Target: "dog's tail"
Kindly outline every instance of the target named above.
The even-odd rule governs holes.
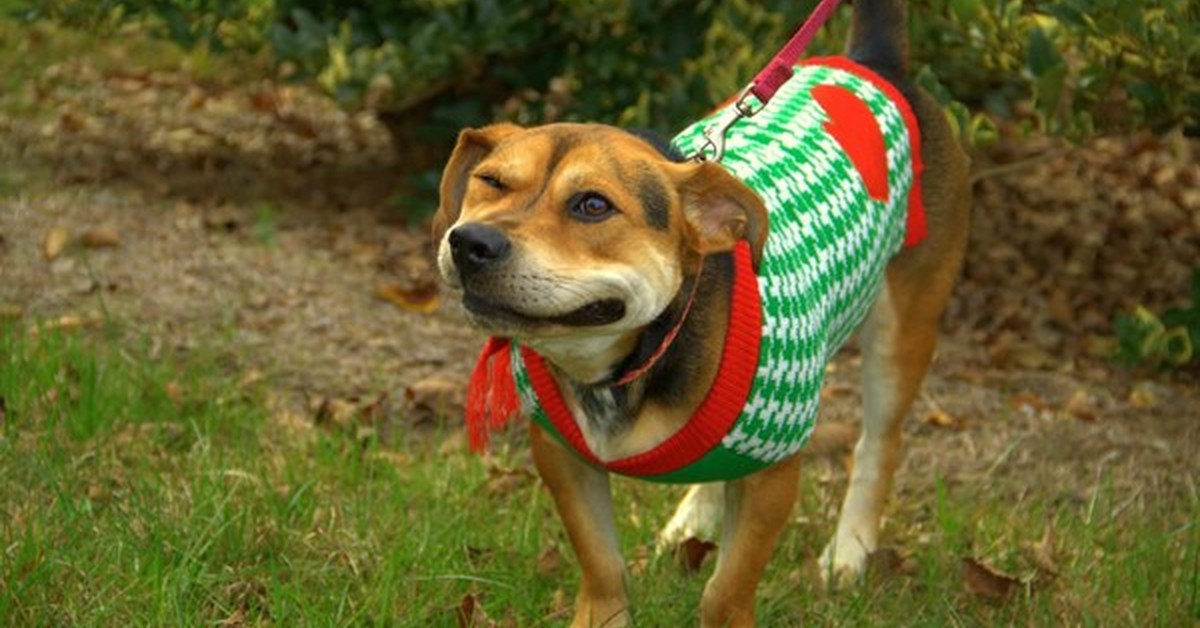
[[[898,77],[906,76],[908,68],[907,0],[853,0],[852,25],[847,54],[852,59],[883,74]]]

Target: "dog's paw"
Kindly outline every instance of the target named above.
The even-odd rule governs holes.
[[[866,570],[867,562],[872,550],[863,543],[856,539],[839,539],[835,536],[825,548],[818,562],[821,580],[826,587],[834,588],[856,584],[861,580]]]
[[[720,483],[711,483],[692,486],[678,506],[672,517],[657,537],[656,549],[659,554],[674,553],[686,542],[693,539],[705,542],[716,542],[723,514],[724,498],[724,485]]]

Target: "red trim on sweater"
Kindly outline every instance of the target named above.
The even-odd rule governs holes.
[[[908,129],[911,147],[911,159],[913,174],[913,181],[910,190],[907,211],[907,220],[904,247],[916,246],[927,237],[927,226],[922,194],[921,177],[923,170],[920,147],[920,129],[916,118],[907,100],[894,85],[868,68],[845,57],[818,57],[802,61],[800,65],[812,65],[836,68],[853,74],[871,83],[886,94],[898,108]]]
[[[531,384],[547,417],[567,443],[592,463],[618,473],[634,476],[652,476],[674,471],[694,463],[719,444],[736,422],[749,395],[758,365],[762,325],[761,301],[748,243],[742,240],[734,249],[734,268],[729,325],[717,374],[706,397],[684,426],[668,439],[646,452],[605,463],[590,450],[555,381],[541,357],[535,351],[522,346],[522,354]]]

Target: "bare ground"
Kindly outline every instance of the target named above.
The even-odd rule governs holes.
[[[400,160],[370,116],[345,114],[306,89],[264,82],[216,87],[200,83],[185,72],[118,72],[75,61],[54,67],[23,87],[24,109],[0,116],[0,316],[27,324],[45,320],[87,325],[106,317],[121,322],[127,341],[149,341],[156,352],[211,351],[243,379],[265,381],[293,429],[341,408],[386,407],[388,433],[408,436],[437,409],[453,418],[480,338],[465,328],[449,294],[437,296],[424,226],[408,217]],[[989,487],[996,499],[1016,504],[1033,492],[1087,501],[1105,480],[1128,507],[1187,496],[1195,499],[1200,457],[1200,388],[1195,371],[1170,374],[1119,369],[1110,362],[1113,315],[1140,303],[1157,310],[1185,298],[1188,274],[1200,261],[1200,143],[1179,136],[1098,139],[1077,147],[1039,138],[1010,140],[977,156],[975,223],[967,267],[948,316],[938,359],[909,425],[907,468],[898,490],[902,496],[930,493],[934,480]],[[858,410],[853,348],[832,365],[824,412],[828,420],[853,423]]]

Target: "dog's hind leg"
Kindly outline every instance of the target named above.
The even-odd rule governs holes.
[[[723,515],[725,483],[713,482],[712,483],[692,485],[679,504],[670,520],[659,533],[656,546],[659,553],[677,551],[687,540],[692,539],[713,543],[717,542]]]
[[[915,343],[910,339],[901,345],[899,325],[889,291],[885,286],[870,314],[860,340],[864,355],[862,369],[864,408],[861,434],[854,450],[854,463],[835,534],[821,556],[820,565],[822,578],[828,583],[854,579],[861,575],[868,555],[876,549],[882,510],[891,486],[892,477],[900,459],[900,441],[902,422],[932,354],[932,342]]]

